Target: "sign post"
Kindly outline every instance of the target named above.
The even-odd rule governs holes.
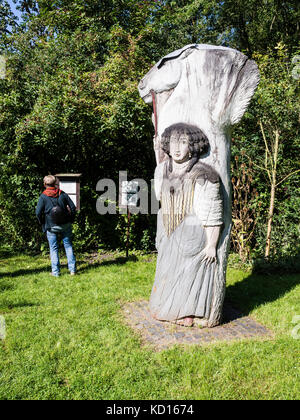
[[[126,244],[126,258],[128,258],[129,254],[129,247],[130,227],[130,218],[131,214],[130,211],[130,207],[137,207],[138,201],[138,194],[139,188],[138,181],[123,181],[121,185],[121,202],[119,207],[126,208],[127,208],[127,221]]]
[[[63,191],[68,194],[74,203],[78,212],[80,209],[80,178],[82,174],[57,174],[55,175],[58,179],[59,183],[59,188]]]

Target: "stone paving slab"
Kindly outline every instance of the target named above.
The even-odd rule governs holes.
[[[208,343],[263,337],[268,338],[272,338],[272,333],[262,325],[258,323],[252,318],[244,316],[225,301],[223,318],[224,320],[222,325],[212,328],[201,328],[197,326],[189,328],[166,322],[161,322],[154,319],[150,315],[147,301],[138,301],[136,302],[126,303],[123,307],[126,323],[141,335],[143,344],[151,345],[158,350],[162,350],[177,344],[196,344],[200,345]]]

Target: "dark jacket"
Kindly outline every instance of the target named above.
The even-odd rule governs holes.
[[[54,224],[51,219],[50,214],[51,209],[58,204],[58,198],[50,198],[41,193],[36,209],[36,215],[40,224],[42,225],[43,233],[50,229],[54,226]],[[68,212],[67,207],[68,205],[71,211],[70,218],[70,222],[71,224],[74,220],[76,212],[76,208],[73,202],[67,193],[62,191],[59,200],[59,205],[64,208],[65,211]]]

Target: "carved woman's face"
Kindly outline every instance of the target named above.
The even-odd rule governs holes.
[[[175,162],[178,163],[182,163],[188,160],[189,158],[189,138],[187,134],[182,134],[179,136],[175,134],[172,134],[170,138],[170,155]]]

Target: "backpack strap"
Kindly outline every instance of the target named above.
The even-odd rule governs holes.
[[[58,199],[56,198],[53,199],[57,200],[57,203],[55,204],[53,203],[52,198],[47,196],[44,194],[42,194],[43,200],[45,197],[48,201],[49,204],[49,199],[52,206],[53,207],[49,208],[51,209],[44,213],[49,213],[52,209],[54,207],[58,204]]]
[[[63,192],[60,190],[59,193],[59,197],[57,199],[57,205],[58,205],[64,209],[66,212],[66,204],[64,198],[64,196],[60,194]]]

